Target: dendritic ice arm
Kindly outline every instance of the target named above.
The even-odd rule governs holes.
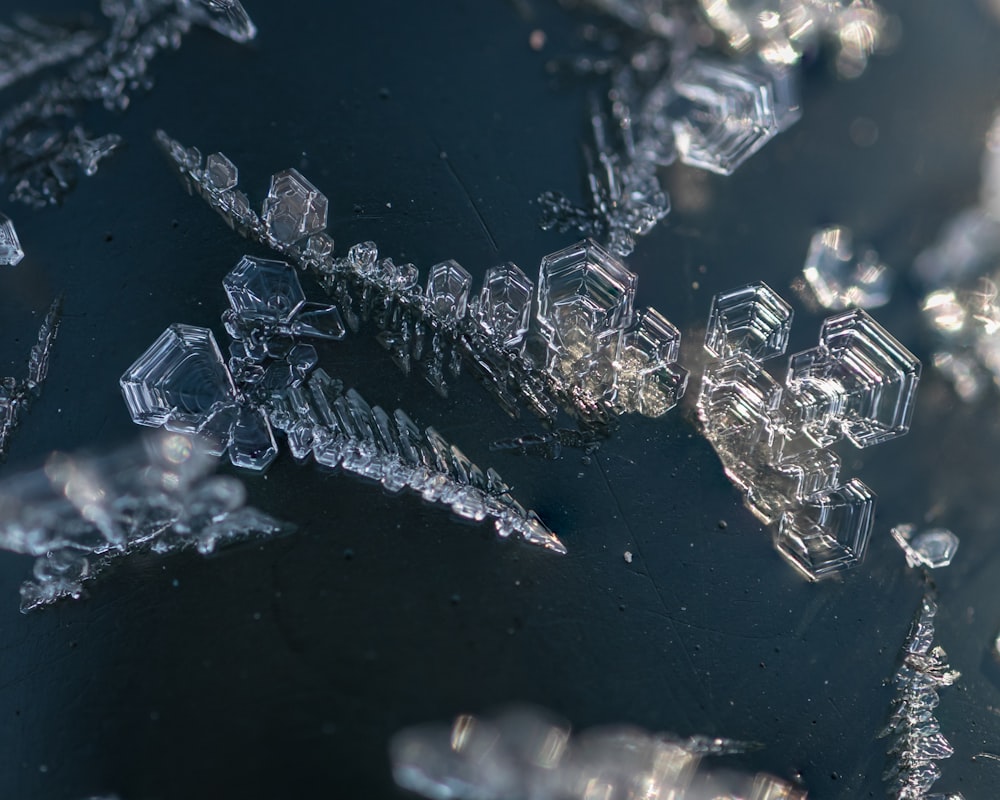
[[[37,339],[30,351],[26,377],[19,379],[9,377],[0,379],[0,460],[6,456],[10,438],[22,415],[27,411],[34,399],[40,395],[42,385],[47,377],[49,360],[59,326],[62,298],[53,301],[40,327]]]
[[[548,424],[554,422],[561,407],[583,427],[606,431],[621,411],[637,411],[656,417],[675,405],[684,388],[687,373],[676,364],[678,332],[654,310],[638,316],[632,309],[637,277],[594,241],[586,240],[542,259],[537,289],[538,313],[534,330],[530,313],[537,286],[514,264],[508,263],[487,270],[480,293],[472,294],[472,276],[453,259],[432,266],[422,289],[417,268],[381,257],[374,242],[355,244],[343,258],[333,256],[333,240],[326,232],[327,198],[294,169],[275,174],[261,216],[252,210],[247,196],[237,188],[237,167],[220,152],[203,159],[197,148],[187,148],[160,131],[156,137],[188,189],[199,194],[241,235],[265,245],[314,275],[336,304],[347,329],[358,330],[364,320],[378,328],[377,338],[405,373],[420,361],[425,378],[443,395],[448,391],[448,374],[457,375],[464,362],[507,412],[515,416],[524,404]],[[629,356],[628,390],[619,392],[621,356]],[[541,353],[532,353],[532,331],[543,338]]]
[[[573,736],[569,725],[549,713],[520,707],[491,718],[462,714],[450,726],[426,725],[406,729],[394,735],[389,748],[394,778],[399,786],[435,800],[587,800],[591,798],[621,798],[658,797],[679,800],[719,800],[724,797],[745,800],[806,800],[805,790],[765,773],[746,774],[724,769],[708,768],[701,763],[707,757],[740,752],[748,747],[732,740],[703,737],[682,738],[626,726],[589,729]]]
[[[130,102],[130,93],[150,87],[149,64],[155,55],[165,49],[178,47],[193,23],[206,25],[236,42],[246,42],[257,32],[238,0],[105,0],[100,7],[110,23],[110,32],[98,43],[92,33],[63,33],[29,18],[19,18],[19,26],[38,35],[24,54],[9,50],[0,56],[0,75],[15,79],[60,62],[67,62],[61,72],[43,82],[33,94],[0,114],[0,172],[12,188],[11,197],[38,208],[58,202],[72,187],[78,174],[94,175],[100,162],[121,145],[121,138],[113,134],[91,138],[78,123],[83,105],[99,101],[108,110],[124,110]],[[2,70],[4,56],[12,63],[12,73]],[[0,43],[11,29],[0,27]]]
[[[22,610],[27,611],[65,597],[80,597],[83,585],[116,559],[140,548],[163,554],[193,546],[206,554],[223,542],[252,535],[272,535],[288,528],[270,517],[245,505],[245,489],[236,478],[211,475],[216,460],[198,438],[175,433],[153,436],[104,456],[52,454],[42,469],[7,478],[0,483],[0,549],[35,557],[34,578],[21,586]]]
[[[889,721],[879,736],[892,738],[889,754],[890,764],[883,778],[888,782],[890,795],[897,800],[962,800],[962,794],[929,795],[930,788],[942,775],[937,762],[953,756],[953,747],[942,732],[933,712],[939,703],[938,689],[954,684],[961,674],[948,665],[946,652],[939,646],[934,646],[934,618],[937,612],[937,603],[931,595],[924,597],[902,650],[902,664],[893,678],[896,694]]]
[[[514,500],[507,485],[493,469],[482,470],[431,428],[421,431],[401,409],[389,415],[317,368],[318,354],[313,342],[340,338],[345,332],[337,307],[307,303],[296,270],[289,263],[244,257],[222,281],[231,306],[224,316],[227,332],[233,337],[227,365],[210,329],[178,324],[170,326],[121,378],[121,387],[134,422],[209,437],[215,453],[228,452],[233,465],[254,470],[265,470],[278,454],[274,428],[284,433],[293,456],[376,480],[393,493],[407,487],[429,501],[449,506],[457,515],[479,521],[490,517],[502,538],[515,534],[527,542],[565,553],[563,543],[537,517]]]
[[[775,547],[803,575],[813,581],[859,565],[866,551],[874,519],[875,494],[859,479],[841,479],[839,457],[828,448],[843,437],[859,448],[886,442],[909,431],[920,374],[920,361],[862,309],[844,312],[824,320],[818,346],[791,356],[784,387],[768,373],[761,362],[784,354],[792,319],[792,308],[765,283],[754,283],[714,297],[707,328],[705,349],[713,358],[704,371],[698,403],[699,418],[730,479],[744,494],[746,506],[764,523],[773,527]]]

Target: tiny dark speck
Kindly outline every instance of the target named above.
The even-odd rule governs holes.
[[[178,220],[174,219],[171,223],[172,228],[177,228],[181,225],[180,224]]]
[[[388,88],[383,87],[379,89],[379,97],[384,100],[390,99],[390,92]]]
[[[459,594],[456,593],[451,595],[450,599],[451,605],[458,605],[462,599]]]
[[[358,214],[362,213],[363,209],[362,208],[359,204],[354,204],[353,209],[354,213]]]
[[[106,233],[104,237],[104,241],[109,243],[113,241],[113,234],[109,232],[107,233]]]
[[[346,561],[352,560],[354,556],[354,552],[352,548],[346,548],[343,552],[343,556]]]
[[[727,529],[728,525],[727,521],[725,520],[719,520],[717,524],[719,529],[723,530]]]

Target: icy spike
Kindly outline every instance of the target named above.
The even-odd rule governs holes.
[[[727,358],[742,352],[757,360],[764,360],[781,355],[785,352],[793,316],[792,307],[764,282],[756,282],[730,291],[719,293],[713,298],[707,327],[705,345],[706,350],[717,358]]]
[[[12,221],[0,211],[0,265],[15,266],[24,258],[24,253]]]
[[[824,321],[818,347],[793,355],[790,360],[787,385],[796,396],[816,389],[827,397],[825,410],[819,421],[806,425],[806,432],[810,434],[819,429],[828,430],[831,420],[856,447],[866,447],[896,438],[909,430],[921,368],[920,361],[864,310],[853,310],[831,317]]]

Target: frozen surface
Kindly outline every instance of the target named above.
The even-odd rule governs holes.
[[[211,475],[215,461],[199,438],[166,432],[104,456],[52,454],[41,469],[9,477],[0,482],[0,549],[35,556],[34,579],[21,586],[22,610],[29,610],[66,597],[80,598],[85,583],[118,557],[140,548],[165,553],[193,546],[205,554],[214,550],[219,543],[256,534],[272,535],[286,528],[268,516],[245,506],[245,489],[236,478]]]
[[[625,726],[595,727],[574,735],[567,723],[544,711],[519,707],[491,718],[464,714],[456,718],[451,726],[427,725],[404,729],[394,736],[389,746],[394,778],[399,786],[435,800],[509,800],[528,797],[538,800],[564,800],[602,798],[668,797],[677,800],[717,800],[724,797],[751,800],[806,800],[805,790],[766,773],[746,774],[704,765],[705,758],[743,751],[747,746],[730,740],[697,736],[686,739]]]

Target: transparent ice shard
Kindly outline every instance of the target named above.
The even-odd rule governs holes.
[[[210,27],[218,33],[238,43],[244,43],[252,40],[256,37],[257,29],[239,0],[177,0],[181,12],[194,22]]]
[[[215,153],[207,156],[205,166],[205,181],[208,187],[217,192],[232,190],[238,183],[238,169],[224,154]]]
[[[272,176],[270,189],[264,202],[263,217],[268,233],[280,242],[289,245],[321,232],[327,227],[328,199],[295,169],[288,169]]]
[[[832,386],[833,398],[824,410],[849,440],[857,447],[866,447],[893,439],[907,432],[912,418],[921,368],[920,361],[865,311],[856,309],[829,318],[821,325],[820,346],[791,356],[787,384],[790,391],[799,395],[814,390],[828,396]],[[806,434],[815,434],[820,445],[829,431],[828,419],[807,423]]]
[[[53,454],[42,469],[13,476],[0,482],[0,549],[35,556],[34,579],[21,586],[22,610],[26,611],[66,597],[80,598],[84,585],[119,557],[138,549],[164,553],[192,547],[208,553],[222,542],[251,535],[272,535],[288,528],[270,517],[244,505],[246,494],[242,484],[232,477],[211,475],[215,461],[198,438],[176,433],[161,433],[104,456]]]
[[[778,551],[807,578],[814,580],[857,566],[864,558],[872,529],[875,495],[860,480],[852,479],[841,487],[815,495],[800,506],[783,514],[775,541]]]
[[[222,282],[233,310],[238,316],[246,320],[286,323],[300,310],[305,302],[305,296],[295,269],[285,262],[260,259],[245,255]]]
[[[947,656],[943,648],[932,645],[935,633],[934,621],[938,606],[932,595],[925,595],[902,648],[902,662],[893,679],[896,692],[888,724],[879,735],[892,737],[889,749],[889,765],[883,776],[888,785],[889,795],[897,800],[930,800],[944,795],[928,795],[929,790],[942,774],[936,762],[953,756],[953,747],[941,731],[933,712],[939,703],[938,689],[954,684],[961,675],[947,664]]]
[[[676,405],[686,388],[689,372],[677,363],[680,345],[680,331],[655,309],[647,308],[638,313],[635,325],[625,336],[617,365],[617,403],[624,411],[633,411],[651,417],[658,417]]]
[[[535,800],[567,800],[571,798],[675,798],[679,800],[705,800],[737,797],[746,800],[805,800],[806,791],[765,773],[745,774],[703,766],[706,758],[746,750],[746,746],[730,740],[694,736],[688,739],[622,725],[593,728],[571,736],[570,725],[548,713],[531,708],[519,708],[491,718],[462,714],[450,726],[429,724],[404,729],[393,736],[388,748],[394,777],[400,787],[434,799],[501,800],[528,798]]]
[[[138,424],[156,427],[164,425],[175,431],[194,432],[221,406],[235,404],[236,390],[214,337],[209,329],[175,323],[167,328],[154,343],[122,376],[120,383],[132,420]]]
[[[40,326],[36,341],[30,350],[26,376],[21,378],[10,377],[0,378],[0,460],[6,457],[10,439],[22,416],[29,410],[32,403],[41,393],[41,389],[48,373],[49,361],[58,330],[61,316],[62,298],[58,297],[50,306]]]
[[[840,226],[835,226],[817,232],[812,238],[803,271],[803,276],[814,300],[825,309],[842,310],[849,308],[871,309],[884,305],[890,300],[892,276],[887,266],[880,262],[875,250],[865,250],[859,258],[855,260],[850,229]]]
[[[472,315],[487,334],[501,339],[506,347],[520,348],[529,329],[534,284],[514,263],[508,262],[487,270],[480,295],[473,305]]]
[[[904,553],[908,566],[913,567],[921,566],[932,569],[949,566],[958,548],[959,539],[951,530],[940,528],[934,528],[917,532],[917,527],[912,524],[901,524],[891,528],[891,534]]]
[[[706,334],[705,349],[716,358],[728,358],[738,353],[745,353],[756,360],[764,360],[781,355],[785,352],[793,316],[792,307],[764,282],[756,282],[740,288],[718,294],[713,297]]]
[[[24,258],[24,253],[12,221],[0,211],[0,265],[15,266]]]
[[[451,318],[458,320],[465,318],[472,279],[470,274],[454,260],[450,259],[430,267],[425,294],[431,304],[433,312],[438,316],[445,319]]]
[[[772,79],[763,72],[747,70],[736,64],[696,57],[689,60],[673,78],[673,85],[677,98],[672,105],[673,131],[680,160],[686,164],[728,176],[779,132],[779,123],[774,103],[774,87]]]

